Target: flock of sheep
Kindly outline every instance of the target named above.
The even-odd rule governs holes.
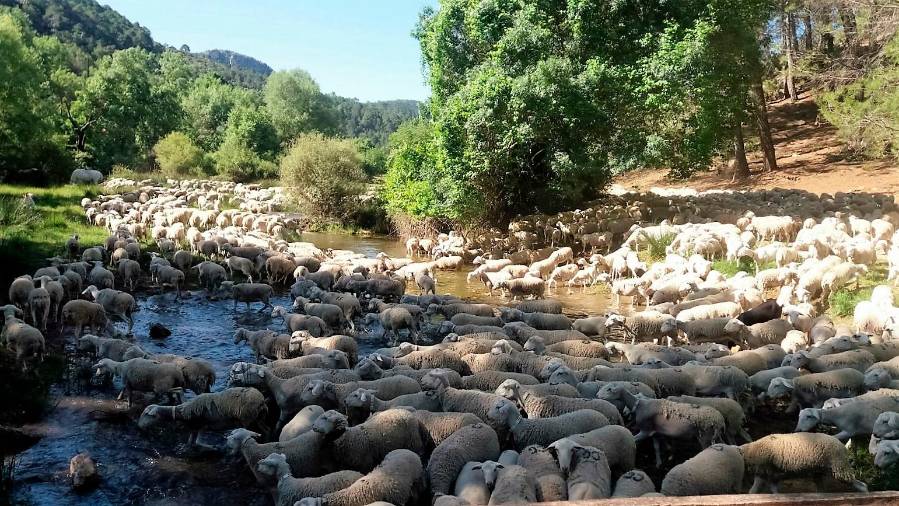
[[[868,435],[876,466],[887,467],[899,459],[899,346],[892,341],[899,315],[890,285],[880,285],[856,309],[853,328],[836,324],[824,313],[830,294],[849,286],[886,259],[891,279],[899,272],[899,240],[894,240],[899,211],[891,196],[842,194],[815,196],[795,191],[674,195],[620,193],[589,209],[517,219],[507,229],[407,240],[407,258],[367,257],[286,240],[284,232],[300,226],[297,217],[278,211],[281,190],[206,181],[183,181],[163,185],[113,180],[106,186],[123,192],[82,201],[89,221],[111,230],[106,244],[83,247],[74,236],[51,265],[11,283],[2,339],[25,369],[43,357],[48,328],[72,329],[79,349],[96,357],[90,370],[117,378],[129,404],[149,401],[136,423],[143,429],[171,425],[188,431],[190,445],[201,445],[200,432],[227,429],[227,451],[240,457],[278,505],[493,504],[665,495],[676,496],[777,492],[784,478],[834,479],[857,491],[868,491],[850,467],[846,441]],[[186,285],[202,287],[210,298],[233,298],[235,312],[261,303],[279,330],[234,329],[233,346],[250,345],[257,363],[235,362],[228,371],[228,387],[212,393],[216,372],[204,358],[148,354],[113,322],[133,327],[134,293],[171,287],[178,298]],[[607,283],[619,306],[607,314],[571,319],[548,294],[562,286],[588,286]],[[459,269],[473,264],[468,279],[508,298],[506,306],[467,302],[451,295],[438,295],[440,271]],[[753,441],[745,426],[761,407],[796,418],[795,433],[770,434]],[[714,259],[743,260],[764,269],[727,276],[713,268]],[[659,484],[637,467],[638,450],[654,453],[646,465],[668,470]],[[95,469],[89,457],[79,454],[70,467],[76,484]],[[373,339],[390,336],[391,342],[367,355],[359,351]],[[271,306],[275,292],[290,291],[293,307]],[[664,244],[665,255],[653,262],[640,253]]]

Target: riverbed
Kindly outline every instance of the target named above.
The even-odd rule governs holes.
[[[96,505],[145,504],[270,504],[267,492],[258,486],[242,460],[219,453],[200,452],[186,447],[187,433],[172,427],[144,433],[137,429],[135,421],[140,408],[127,409],[126,402],[113,400],[119,391],[110,386],[93,385],[89,378],[78,376],[79,367],[88,366],[74,351],[70,330],[65,347],[70,373],[52,389],[52,403],[56,405],[42,422],[26,427],[27,431],[41,436],[40,441],[16,457],[11,500],[13,504]],[[247,310],[242,303],[235,312],[232,300],[209,300],[202,291],[185,292],[179,301],[172,291],[160,294],[156,288],[137,293],[139,311],[135,314],[134,341],[150,353],[170,353],[203,358],[213,363],[218,377],[213,390],[226,388],[229,368],[234,362],[255,360],[249,346],[232,344],[234,331],[237,327],[283,329],[283,321],[270,318],[271,311],[258,311],[260,303]],[[389,238],[307,233],[301,238],[322,248],[349,249],[373,258],[381,251],[396,257],[405,256],[403,245]],[[463,270],[438,272],[437,291],[481,302],[503,304],[509,302],[488,293],[481,282],[466,283],[469,266]],[[547,295],[562,301],[572,315],[599,314],[608,306],[607,292],[564,287]],[[73,493],[66,476],[69,458],[80,452],[89,452],[98,464],[101,480],[98,487],[85,494]],[[148,338],[149,326],[158,323],[170,329],[173,335],[161,341]],[[366,353],[385,344],[382,340],[363,334],[360,338],[360,353]],[[292,301],[282,288],[272,303],[289,307]],[[202,442],[211,445],[223,445],[222,435],[206,434]],[[411,286],[408,293],[418,293]]]

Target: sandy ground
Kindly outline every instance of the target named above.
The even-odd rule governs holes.
[[[701,172],[686,180],[672,180],[667,177],[667,169],[659,169],[636,171],[617,178],[615,182],[629,189],[646,190],[652,187],[683,188],[688,187],[699,190],[718,189],[764,189],[779,188],[800,189],[816,193],[834,193],[840,191],[884,192],[899,195],[899,164],[891,160],[869,160],[855,159],[838,137],[835,128],[818,116],[817,107],[812,97],[806,96],[796,103],[785,101],[768,106],[778,161],[779,171],[765,173],[759,152],[748,153],[752,174],[750,180],[736,183],[732,182],[732,173],[727,169]]]

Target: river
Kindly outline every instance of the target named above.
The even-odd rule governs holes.
[[[117,391],[110,387],[95,386],[73,374],[67,374],[65,380],[55,385],[51,393],[55,406],[42,422],[25,427],[28,432],[42,435],[40,442],[16,456],[11,500],[13,504],[93,505],[146,504],[270,504],[267,492],[258,486],[243,461],[217,453],[199,452],[186,447],[187,433],[173,427],[141,433],[134,422],[139,413],[136,407],[129,412],[124,403],[114,401]],[[216,391],[226,386],[228,368],[236,361],[253,361],[253,354],[247,345],[235,346],[232,339],[235,328],[283,328],[283,322],[269,318],[270,312],[257,312],[258,304],[248,312],[241,304],[235,312],[231,300],[209,301],[200,290],[186,293],[179,302],[171,291],[161,295],[153,287],[138,294],[139,311],[135,314],[135,341],[149,353],[170,353],[207,359],[214,364],[217,374]],[[349,249],[373,257],[382,251],[395,257],[404,256],[404,246],[390,238],[306,233],[301,238],[322,248]],[[482,302],[505,303],[500,297],[489,294],[481,283],[465,283],[469,267],[459,272],[438,272],[437,293],[448,293]],[[74,494],[67,479],[68,462],[73,455],[87,451],[98,464],[101,480],[98,487],[85,494]],[[570,292],[565,287],[548,295],[562,301],[568,312],[580,315],[601,313],[607,306],[607,293],[577,288]],[[165,340],[152,340],[147,335],[152,323],[159,323],[172,330],[172,335]],[[360,352],[370,351],[385,343],[361,336]],[[203,441],[214,446],[223,444],[221,434],[206,434]],[[76,370],[78,360],[70,343],[65,345],[67,358]],[[290,306],[291,301],[282,289],[272,304]]]

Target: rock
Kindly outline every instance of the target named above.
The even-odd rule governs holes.
[[[99,479],[95,462],[92,459],[87,453],[79,453],[70,459],[69,468],[69,476],[72,481],[72,487],[77,490],[82,490],[90,487],[96,484]]]
[[[163,339],[168,337],[172,334],[170,330],[164,326],[158,323],[155,323],[150,326],[149,332],[149,336],[154,339]]]

